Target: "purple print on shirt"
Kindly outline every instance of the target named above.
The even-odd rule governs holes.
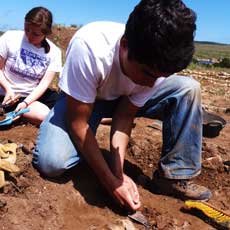
[[[50,58],[48,57],[37,54],[23,48],[22,48],[18,54],[16,58],[15,63],[10,69],[13,73],[17,74],[24,78],[29,78],[34,80],[38,80],[42,78],[46,71],[50,63]]]

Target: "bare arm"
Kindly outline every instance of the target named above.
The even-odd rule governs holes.
[[[67,96],[67,121],[70,129],[71,135],[77,146],[79,150],[95,173],[105,186],[110,186],[110,182],[113,181],[114,177],[109,168],[106,162],[103,157],[96,140],[94,134],[88,124],[89,117],[90,117],[93,106],[93,104],[87,104],[76,100],[69,96]]]
[[[111,152],[113,160],[112,161],[113,164],[111,165],[112,169],[116,176],[120,178],[123,174],[123,170],[124,160],[131,132],[133,126],[133,122],[138,108],[131,103],[127,97],[123,97],[120,102],[117,108],[112,120],[111,135]]]
[[[102,184],[113,197],[119,202],[124,205],[126,205],[135,210],[135,209],[139,208],[140,204],[136,204],[131,195],[129,189],[126,182],[122,179],[116,177],[112,172],[107,163],[104,159],[94,135],[94,134],[88,124],[88,121],[91,114],[93,108],[93,104],[86,104],[79,101],[67,95],[67,120],[71,135],[78,149],[86,160]]]
[[[127,97],[123,97],[119,103],[113,116],[112,123],[110,140],[111,156],[110,165],[111,169],[115,176],[121,179],[129,191],[129,193],[136,207],[140,207],[140,199],[138,190],[136,185],[134,181],[124,173],[123,168],[124,170],[124,161],[131,132],[133,126],[133,122],[138,108],[131,103]]]
[[[37,86],[25,99],[26,103],[29,104],[33,103],[35,101],[42,96],[47,89],[51,83],[55,76],[55,72],[47,71],[44,76],[41,80]],[[24,103],[19,103],[16,109],[17,112],[19,110],[26,107],[26,104]]]
[[[11,89],[9,82],[6,80],[3,70],[5,66],[5,61],[6,61],[1,55],[0,58],[0,83],[1,87],[5,90],[5,97],[3,101],[3,104],[7,101],[11,99],[12,100],[14,99],[15,95],[13,91]]]

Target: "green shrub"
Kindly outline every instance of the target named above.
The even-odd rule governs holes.
[[[223,58],[220,62],[215,64],[215,66],[225,68],[230,68],[230,58]]]

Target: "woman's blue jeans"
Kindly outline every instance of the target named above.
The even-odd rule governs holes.
[[[198,175],[201,169],[202,124],[202,118],[201,97],[200,84],[192,78],[183,76],[173,75],[169,77],[160,85],[152,96],[142,108],[140,108],[137,114],[138,117],[159,118],[163,121],[163,137],[162,152],[159,161],[159,169],[164,173],[165,177],[173,179],[188,179]],[[66,99],[64,95],[56,104],[47,117],[42,123],[39,130],[36,147],[34,151],[34,155],[33,162],[35,166],[41,173],[51,177],[60,175],[68,169],[78,164],[81,159],[81,157],[77,149],[74,145],[69,134],[66,123]],[[98,126],[102,118],[107,117],[112,117],[119,99],[112,101],[108,101],[100,100],[96,101],[89,123],[95,134]]]

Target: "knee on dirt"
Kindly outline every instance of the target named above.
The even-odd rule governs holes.
[[[66,171],[65,166],[65,162],[63,162],[59,160],[58,161],[54,154],[48,157],[44,157],[44,155],[49,154],[47,153],[39,154],[39,156],[36,152],[34,155],[33,162],[34,167],[44,176],[51,177],[55,177],[59,176],[65,172]]]

